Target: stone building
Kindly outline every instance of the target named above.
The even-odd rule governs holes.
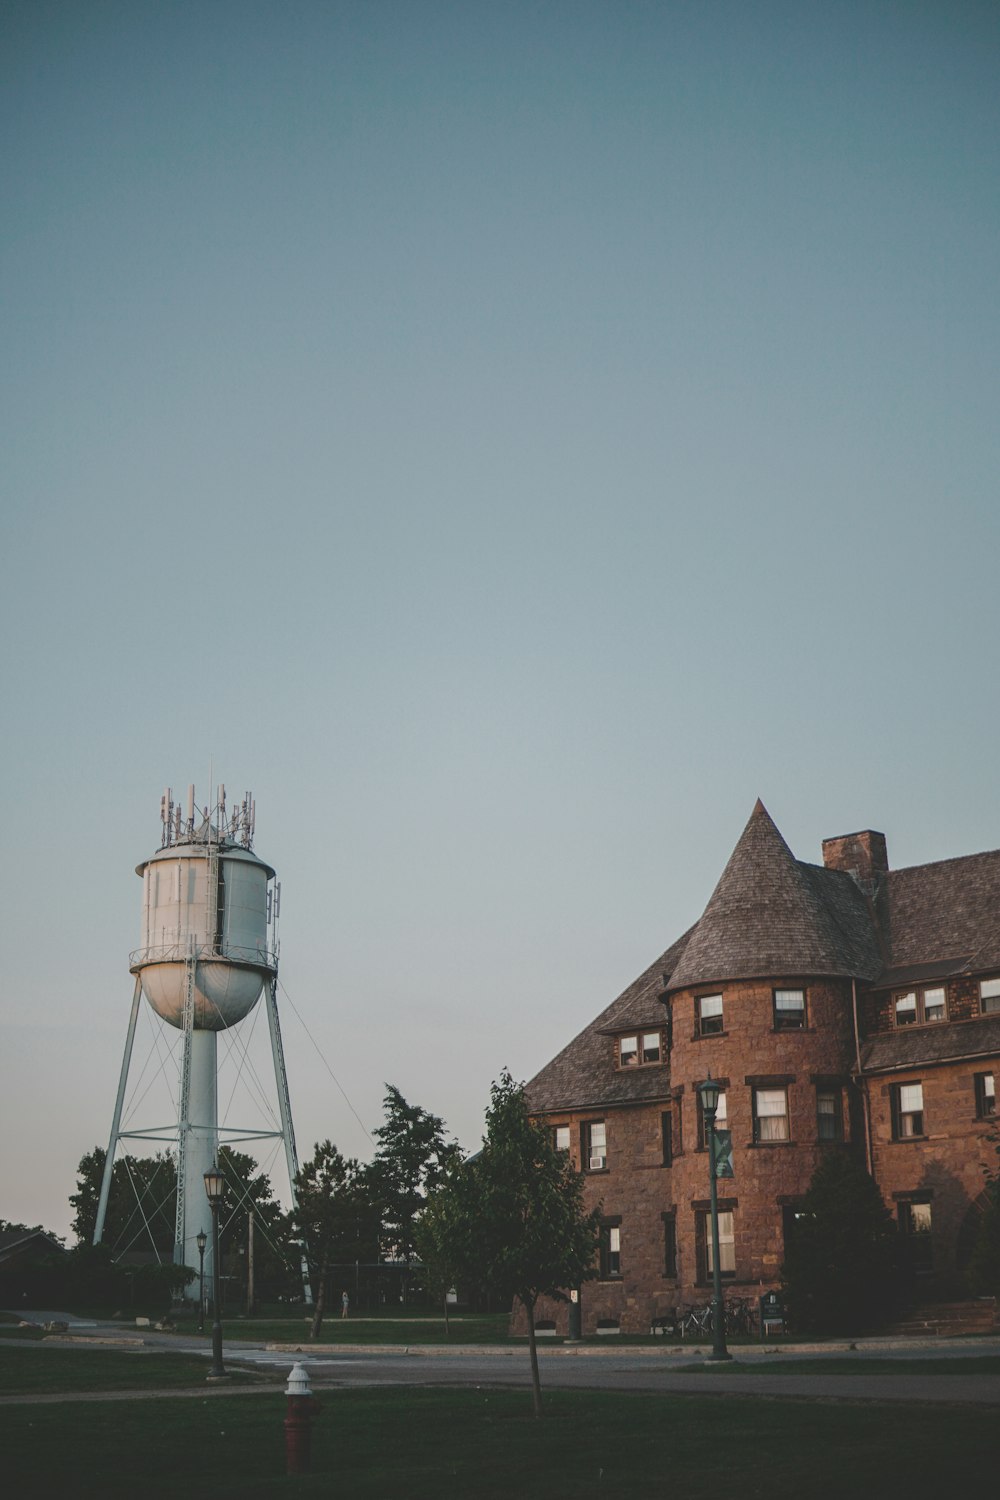
[[[710,1073],[723,1087],[717,1124],[731,1132],[733,1177],[719,1181],[720,1267],[725,1283],[747,1297],[776,1286],[796,1211],[823,1153],[850,1149],[869,1169],[898,1222],[926,1299],[960,1294],[962,1268],[981,1208],[985,1171],[997,1166],[994,1126],[1000,1055],[1000,851],[890,871],[884,835],[868,831],[824,841],[822,866],[797,861],[759,801],[700,919],[526,1085],[529,1104],[585,1177],[587,1205],[602,1208],[600,1274],[582,1292],[583,1327],[642,1332],[677,1306],[706,1301],[712,1276],[708,1163],[696,1086]],[[538,1311],[565,1331],[567,1311],[561,1303]]]

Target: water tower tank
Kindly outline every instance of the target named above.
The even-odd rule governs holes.
[[[268,941],[271,911],[269,884],[276,872],[252,852],[236,828],[205,815],[196,830],[192,812],[185,824],[170,819],[169,842],[135,870],[143,879],[141,946],[130,955],[130,971],[141,976],[142,990],[155,1012],[172,1026],[182,1027],[189,960],[196,959],[193,1026],[198,1030],[221,1031],[243,1020],[259,999],[264,982],[277,968],[276,950]]]

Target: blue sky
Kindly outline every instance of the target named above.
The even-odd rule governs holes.
[[[136,864],[159,844],[159,792],[217,778],[258,798],[258,849],[283,879],[282,979],[363,1122],[373,1129],[388,1080],[474,1145],[493,1076],[529,1077],[699,914],[759,794],[798,857],[819,860],[821,838],[871,825],[886,832],[894,866],[1000,845],[997,796],[998,339],[1000,15],[992,4],[459,3],[0,3],[2,567],[7,976],[3,999],[3,1216],[66,1228],[76,1160],[108,1131],[131,991],[126,958],[140,931]],[[370,1145],[293,1017],[286,1038],[300,1149],[325,1136],[361,1156]]]

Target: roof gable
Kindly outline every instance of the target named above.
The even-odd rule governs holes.
[[[794,857],[759,799],[669,982],[671,990],[703,983],[768,975],[855,975],[872,978],[881,966],[864,895],[846,873],[800,864]]]

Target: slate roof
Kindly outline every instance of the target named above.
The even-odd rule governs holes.
[[[873,1036],[862,1048],[862,1064],[864,1072],[881,1072],[915,1067],[958,1059],[1000,1054],[1000,1015],[990,1015],[968,1021],[894,1030]]]
[[[678,956],[690,936],[691,928],[649,967],[526,1085],[526,1099],[533,1112],[554,1112],[669,1098],[669,1071],[665,1065],[621,1069],[614,1066],[612,1035],[627,1033],[631,1029],[664,1027],[665,1012],[659,998]]]
[[[955,959],[954,971],[982,972],[1000,967],[1000,850],[890,871],[884,881],[878,904],[892,967],[919,966],[946,959]]]
[[[847,873],[799,863],[794,857],[759,799],[670,980],[671,989],[738,979],[775,975],[875,977],[883,965],[868,903],[858,884]]]

